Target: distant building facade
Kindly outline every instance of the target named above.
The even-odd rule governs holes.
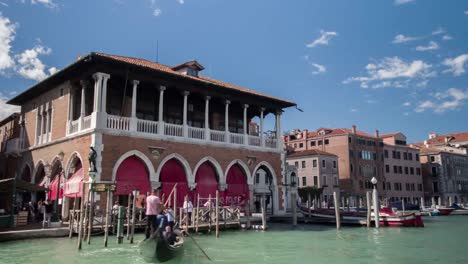
[[[454,202],[461,203],[466,203],[468,200],[468,157],[467,153],[468,139],[468,131],[462,133],[458,133],[439,135],[435,133],[430,133],[428,139],[422,143],[413,143],[412,146],[419,148],[421,153],[422,173],[423,177],[426,203],[432,203],[434,200],[436,204],[448,205]]]
[[[297,188],[310,187],[315,187],[322,190],[322,198],[327,203],[332,196],[334,191],[340,192],[339,186],[338,159],[337,155],[322,151],[312,149],[314,150],[308,150],[289,153],[286,158],[288,165],[297,168]]]
[[[422,172],[421,171],[420,154],[419,149],[407,146],[406,137],[403,133],[393,133],[381,135],[384,143],[384,180],[381,184],[386,196],[391,202],[400,201],[410,202],[415,204],[419,204],[422,197],[424,197]]]
[[[381,183],[384,179],[383,171],[384,163],[382,158],[383,150],[383,141],[379,136],[378,131],[373,135],[358,130],[354,125],[352,129],[342,128],[321,128],[316,131],[310,131],[305,130],[301,131],[297,130],[290,135],[284,137],[284,143],[287,149],[291,151],[301,151],[315,149],[334,154],[338,157],[338,162],[339,182],[340,188],[346,196],[350,196],[350,201],[351,205],[356,205],[359,200],[365,199],[366,191],[371,190],[372,186],[370,181],[374,176],[378,181],[377,187],[381,195],[383,190]]]

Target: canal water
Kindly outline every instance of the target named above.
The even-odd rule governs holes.
[[[212,235],[203,235],[193,236],[214,262],[209,262],[189,238],[186,238],[185,250],[180,257],[167,263],[243,263],[266,263],[270,264],[283,263],[324,263],[328,264],[339,263],[351,264],[356,263],[388,264],[405,263],[451,263],[468,263],[468,216],[450,216],[446,217],[424,217],[426,228],[381,228],[345,227],[338,231],[333,226],[301,225],[293,229],[289,224],[272,224],[267,232],[255,231],[231,231],[221,232],[218,240]],[[28,240],[0,243],[0,263],[55,263],[97,264],[116,263],[147,263],[139,254],[137,245],[130,245],[126,239],[125,244],[117,245],[113,236],[110,240],[109,248],[103,248],[103,237],[93,237],[92,245],[84,244],[81,252],[76,251],[76,238],[44,239]],[[144,237],[140,234],[136,237],[138,242]]]

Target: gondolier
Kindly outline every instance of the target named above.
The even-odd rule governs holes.
[[[159,213],[161,209],[161,203],[159,198],[157,195],[157,190],[153,190],[151,194],[151,195],[146,198],[146,206],[147,226],[145,231],[146,237],[147,238],[149,238],[151,233],[152,235],[155,230],[156,230],[157,226],[156,220]]]

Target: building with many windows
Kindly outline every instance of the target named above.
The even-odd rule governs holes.
[[[406,140],[406,136],[400,132],[381,135],[384,143],[384,151],[383,155],[384,161],[384,180],[381,184],[386,196],[389,201],[393,202],[402,200],[409,203],[419,204],[422,197],[424,197],[420,158],[419,155],[419,149],[407,146]]]
[[[365,192],[372,189],[372,185],[370,181],[375,176],[379,182],[383,182],[383,161],[381,158],[383,151],[383,141],[379,136],[378,131],[373,135],[357,130],[355,125],[352,129],[342,128],[321,128],[316,131],[298,130],[291,134],[284,137],[284,141],[286,148],[292,151],[301,151],[313,149],[324,151],[338,156],[339,184],[345,195],[350,197],[351,204],[356,205],[359,200],[365,199]],[[382,195],[382,185],[378,183],[377,188]]]
[[[145,193],[158,188],[167,196],[177,183],[177,200],[180,204],[185,196],[213,197],[218,189],[225,204],[244,206],[258,193],[264,193],[266,183],[270,192],[272,213],[284,212],[282,160],[283,143],[276,133],[265,134],[266,130],[281,131],[281,109],[296,105],[292,102],[199,75],[204,67],[194,60],[172,67],[141,59],[98,53],[90,53],[10,100],[9,104],[21,106],[20,120],[21,130],[17,174],[29,177],[31,183],[49,187],[50,193],[33,193],[31,200],[47,199],[56,201],[63,198],[62,215],[66,217],[72,200],[81,196],[81,182],[89,180],[89,170],[93,169],[87,157],[95,155],[96,181],[116,182],[117,188],[113,198],[125,204],[132,189]],[[259,121],[258,132],[249,133],[249,122],[255,117]],[[264,128],[264,118],[275,118],[275,128]],[[266,179],[261,186],[254,181],[259,170]],[[97,194],[96,199],[102,203],[105,199]]]
[[[286,160],[288,165],[297,168],[297,188],[308,187],[315,187],[322,190],[322,200],[328,202],[333,196],[333,192],[340,192],[339,184],[338,161],[338,157],[333,154],[319,150],[307,150],[288,153]]]

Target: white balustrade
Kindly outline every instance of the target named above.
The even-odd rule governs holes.
[[[139,132],[153,134],[157,134],[158,132],[158,122],[156,121],[147,120],[137,119],[137,131]]]
[[[79,131],[79,123],[80,119],[75,120],[70,122],[69,130],[69,134],[71,134],[75,133]]]
[[[172,124],[168,123],[165,123],[164,126],[164,134],[168,136],[182,137],[183,135],[183,126],[181,125]]]
[[[234,144],[244,144],[244,134],[230,133],[230,142]]]
[[[277,140],[274,138],[267,138],[269,137],[265,138],[265,147],[270,148],[277,148]]]
[[[249,145],[254,146],[261,146],[261,142],[260,137],[256,136],[253,136],[249,135],[248,137],[249,143],[248,141]]]
[[[192,127],[188,127],[188,134],[189,138],[204,140],[205,138],[205,130],[204,128]]]
[[[83,117],[82,122],[83,122],[82,125],[82,130],[87,129],[89,129],[91,126],[91,115]]]
[[[112,129],[128,131],[130,130],[130,120],[132,120],[128,117],[124,117],[111,115],[108,115],[107,118],[106,127]]]
[[[211,141],[220,142],[225,142],[225,131],[212,130],[211,129],[210,134]]]

